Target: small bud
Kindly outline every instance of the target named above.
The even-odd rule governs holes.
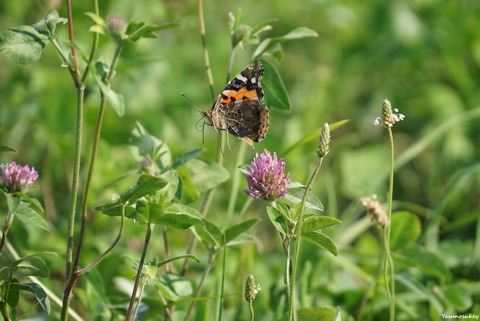
[[[391,127],[397,122],[401,121],[406,117],[402,114],[400,114],[398,109],[393,109],[389,100],[385,99],[382,104],[382,117],[377,117],[374,122],[375,125],[380,125],[380,124],[384,127]]]
[[[389,220],[387,215],[383,208],[381,206],[378,200],[376,200],[376,195],[371,196],[373,197],[361,197],[360,201],[366,210],[367,212],[372,218],[374,220],[380,225],[383,227],[387,226],[389,224]]]
[[[107,16],[106,23],[109,34],[113,37],[115,41],[119,42],[123,42],[125,39],[125,32],[127,29],[127,23],[121,16],[114,14]]]
[[[326,156],[329,153],[330,149],[329,145],[331,140],[331,138],[329,126],[327,122],[323,125],[322,130],[319,139],[318,147],[317,149],[317,153],[318,157],[322,158]]]
[[[254,279],[253,275],[249,274],[247,278],[245,286],[245,298],[247,302],[251,302],[254,300],[258,293],[261,289],[260,285],[255,283],[255,279]]]

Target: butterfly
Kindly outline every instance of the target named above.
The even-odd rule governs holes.
[[[242,72],[238,74],[229,82],[218,96],[211,110],[202,110],[201,114],[208,119],[209,123],[217,130],[225,130],[234,136],[245,141],[252,147],[254,142],[259,142],[264,139],[268,130],[269,122],[269,115],[267,107],[263,103],[263,90],[261,86],[261,81],[264,71],[261,62],[255,62],[246,67]]]

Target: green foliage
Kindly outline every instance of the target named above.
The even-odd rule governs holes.
[[[191,302],[197,302],[190,321],[217,320],[214,306],[222,306],[225,320],[245,320],[249,317],[241,295],[244,277],[251,272],[263,287],[254,303],[256,320],[281,320],[289,306],[285,278],[285,240],[293,241],[307,179],[311,173],[321,124],[330,122],[333,136],[331,149],[306,201],[298,273],[298,320],[388,320],[387,299],[382,272],[383,230],[358,208],[358,197],[375,194],[383,203],[388,179],[386,131],[372,125],[383,99],[388,98],[407,118],[393,128],[395,144],[395,175],[391,246],[395,267],[397,320],[440,320],[442,313],[457,315],[479,314],[478,262],[480,243],[478,235],[478,124],[480,100],[478,78],[480,51],[476,33],[480,20],[479,11],[470,3],[414,1],[410,2],[253,1],[204,3],[206,42],[216,90],[226,78],[223,69],[238,71],[249,61],[261,61],[264,68],[263,86],[270,122],[266,139],[241,153],[241,142],[230,138],[231,148],[224,148],[222,165],[215,161],[217,135],[203,128],[197,109],[179,95],[184,91],[202,105],[211,105],[199,33],[195,3],[155,2],[136,3],[122,0],[101,3],[97,15],[89,2],[73,2],[74,35],[80,74],[88,66],[91,70],[85,78],[85,131],[80,149],[82,165],[78,208],[82,200],[100,92],[112,108],[105,113],[91,188],[87,202],[87,223],[80,261],[82,267],[95,260],[116,236],[121,215],[128,217],[117,245],[99,265],[81,277],[75,286],[72,307],[87,319],[124,320],[134,276],[124,257],[139,257],[144,230],[152,224],[163,227],[154,230],[140,280],[147,280],[137,319],[162,320],[170,307],[181,320]],[[75,144],[75,88],[68,73],[58,67],[73,67],[66,21],[42,2],[6,2],[0,6],[0,118],[1,159],[35,166],[40,175],[38,188],[0,198],[0,223],[11,210],[14,220],[0,258],[0,304],[13,320],[41,318],[59,319],[60,308],[47,295],[61,294],[65,271],[65,246]],[[264,148],[280,153],[294,181],[285,197],[270,205],[244,197],[245,181],[232,179],[239,165]],[[226,247],[225,294],[217,303],[221,267],[215,256]],[[118,35],[107,28],[108,14],[116,12],[129,19]],[[56,251],[59,257],[38,255],[18,257],[10,252],[11,247],[24,254]],[[191,230],[202,245],[186,254]],[[194,299],[202,272],[211,268],[198,297]],[[88,61],[93,36],[100,36],[93,60]],[[195,259],[184,275],[177,273],[185,259]],[[117,65],[112,67],[110,61],[116,47],[122,47]],[[207,193],[214,191],[207,207],[203,208]],[[66,17],[64,5],[56,10]],[[162,237],[168,238],[168,255]]]
[[[4,52],[15,64],[24,65],[38,61],[41,57],[42,51],[50,42],[55,36],[55,29],[57,24],[61,23],[65,24],[67,20],[64,18],[60,18],[58,12],[53,9],[41,20],[33,25],[23,25],[8,29],[0,34],[0,52]]]

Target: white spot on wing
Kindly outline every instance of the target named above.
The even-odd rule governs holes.
[[[240,80],[241,80],[241,81],[246,83],[248,80],[248,78],[240,74],[239,74],[235,77]]]

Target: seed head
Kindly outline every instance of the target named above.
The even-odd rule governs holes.
[[[322,158],[326,156],[329,153],[330,149],[329,145],[330,145],[331,138],[330,133],[330,129],[328,124],[327,122],[323,125],[322,130],[319,139],[318,147],[317,149],[317,153],[318,157]]]
[[[249,274],[247,278],[245,286],[245,298],[247,302],[251,302],[254,300],[261,289],[260,285],[255,283],[255,279],[254,279],[253,275]]]
[[[375,125],[380,125],[380,124],[384,127],[393,127],[394,124],[405,119],[405,115],[401,114],[397,108],[393,109],[389,100],[385,99],[383,102],[382,107],[382,117],[377,117],[374,122]]]
[[[378,200],[376,200],[376,195],[371,196],[373,197],[361,197],[360,201],[366,210],[368,214],[372,217],[372,220],[374,220],[380,225],[383,227],[387,226],[389,224],[389,220],[387,215],[386,213],[380,204]]]

